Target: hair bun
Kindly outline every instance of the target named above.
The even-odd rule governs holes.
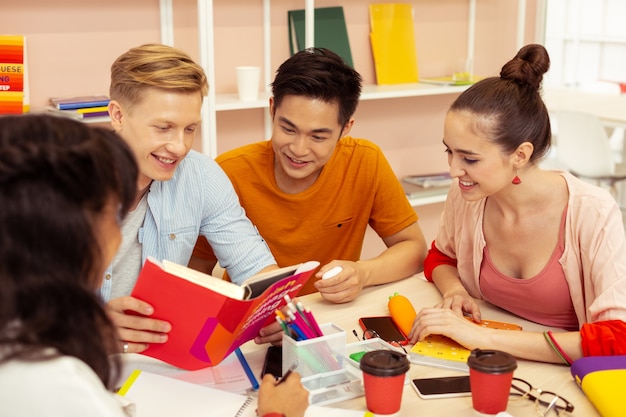
[[[550,66],[550,60],[546,49],[542,45],[536,44],[530,44],[521,48],[513,59],[506,63],[502,68],[499,76],[503,79],[513,81],[521,85],[528,85],[538,90],[542,82],[543,76],[548,70]]]

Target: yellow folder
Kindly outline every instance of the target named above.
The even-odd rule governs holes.
[[[389,3],[391,4],[373,4],[369,5],[370,17],[370,38],[375,66],[376,75],[378,84],[416,83],[419,79],[414,29],[413,8],[410,4]]]

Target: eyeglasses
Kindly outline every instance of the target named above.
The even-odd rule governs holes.
[[[539,388],[535,388],[529,383],[522,379],[514,377],[512,385],[511,384],[512,391],[510,395],[515,397],[514,401],[525,398],[534,401],[537,413],[540,417],[548,416],[552,410],[557,416],[561,416],[566,412],[571,413],[574,409],[574,405],[564,398],[553,392],[543,390]]]
[[[365,329],[363,333],[362,340],[367,340],[375,338],[379,338],[383,340],[380,336],[375,330],[369,329]],[[399,342],[395,341],[385,341],[394,347],[402,349],[402,350],[405,354],[409,354],[406,350]],[[358,340],[359,337],[357,331],[353,329],[353,333]]]

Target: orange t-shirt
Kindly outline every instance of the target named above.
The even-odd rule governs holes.
[[[247,215],[267,242],[280,267],[316,259],[323,265],[335,259],[359,260],[366,230],[368,224],[383,238],[393,235],[417,221],[418,217],[408,201],[402,187],[380,148],[367,140],[344,137],[338,141],[333,155],[323,169],[315,183],[305,191],[297,194],[286,194],[278,188],[274,175],[274,154],[270,140],[244,146],[220,155],[216,160],[228,175],[233,184]],[[206,240],[200,238],[194,252],[194,256],[207,259],[215,259]],[[310,280],[299,294],[315,293],[314,280]]]

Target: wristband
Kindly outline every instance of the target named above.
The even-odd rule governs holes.
[[[569,357],[561,348],[555,340],[553,336],[551,331],[544,331],[543,333],[546,340],[551,347],[557,354],[565,364],[570,365],[572,364],[572,360]]]

